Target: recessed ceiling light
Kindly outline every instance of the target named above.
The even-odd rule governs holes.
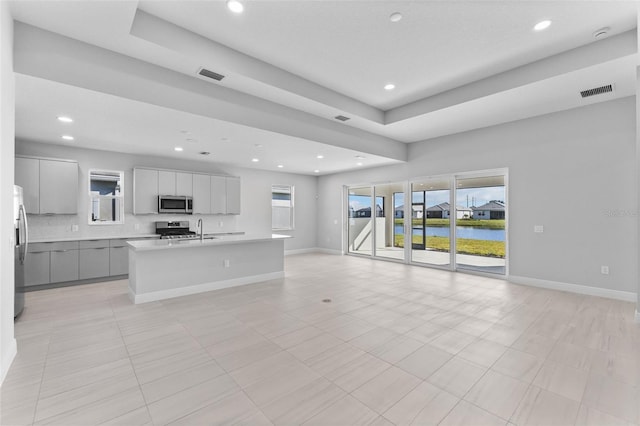
[[[317,169],[313,171],[315,172],[313,173],[318,173],[321,171]]]
[[[394,89],[395,89],[395,84],[391,83],[389,83],[384,86],[384,88],[385,90],[390,91]]]
[[[250,161],[255,162],[259,162],[259,159],[257,158],[252,158],[252,160]]]
[[[63,135],[61,138],[65,140],[72,141],[74,140],[74,137],[70,135]]]
[[[391,22],[396,22],[400,21],[403,17],[403,16],[401,13],[397,12],[393,13],[392,13],[389,18]]]
[[[243,5],[240,1],[236,0],[228,0],[226,4],[227,4],[228,9],[235,13],[242,13],[244,9]]]
[[[361,166],[364,164],[361,162],[356,163],[357,166]]]
[[[550,26],[552,22],[549,20],[544,20],[539,22],[534,26],[534,30],[537,31],[541,31],[546,29]]]
[[[324,157],[324,156],[320,154],[315,158],[319,159],[323,159]]]
[[[355,158],[358,159],[364,159],[365,157],[361,155],[356,155]]]
[[[57,119],[61,122],[65,123],[69,123],[73,122],[73,119],[69,117],[65,116],[58,116]]]
[[[278,168],[282,168],[285,167],[281,164],[277,165]]]
[[[174,150],[178,152],[182,152],[183,150],[183,148],[181,147],[178,146],[174,147]]]

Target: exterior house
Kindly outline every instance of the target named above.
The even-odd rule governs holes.
[[[487,203],[481,206],[477,207],[472,207],[473,211],[473,218],[480,220],[484,219],[486,220],[501,219],[505,219],[505,215],[506,207],[504,201],[492,200]]]
[[[371,207],[366,207],[359,209],[352,213],[355,214],[351,217],[360,218],[367,218],[371,217]],[[376,217],[384,217],[383,210],[383,209],[380,205],[376,205]]]
[[[396,206],[394,210],[394,218],[400,219],[404,218],[404,205],[399,205],[401,206]]]
[[[426,209],[427,219],[434,218],[441,218],[446,219],[450,218],[450,203],[445,202],[430,207]],[[464,207],[460,206],[456,206],[456,216],[458,219],[469,218],[473,217],[473,212],[471,208]]]

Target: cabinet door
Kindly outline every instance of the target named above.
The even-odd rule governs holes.
[[[209,175],[199,174],[193,174],[193,214],[211,214],[211,179]]]
[[[193,196],[193,174],[190,173],[176,172],[176,195],[183,196]]]
[[[79,274],[79,261],[78,250],[57,250],[55,251],[51,251],[50,258],[50,280],[52,283],[78,280]]]
[[[134,206],[133,210],[134,214],[149,214],[158,213],[158,170],[142,169],[134,169]]]
[[[50,281],[50,254],[48,250],[43,252],[28,252],[25,259],[24,272],[25,286],[44,284],[48,284]]]
[[[79,250],[79,278],[84,279],[101,277],[105,277],[109,276],[109,268],[110,264],[109,257],[109,247],[101,247],[99,248],[88,248]]]
[[[182,195],[184,194],[176,194],[176,172],[167,171],[160,170],[158,173],[158,195]]]
[[[39,160],[31,158],[23,158],[17,157],[15,160],[15,179],[16,185],[23,187],[23,199],[26,212],[30,214],[40,214],[39,195]]]
[[[211,176],[211,214],[226,214],[226,182],[224,176]]]
[[[109,268],[109,275],[113,276],[116,275],[124,275],[128,274],[128,247],[110,247],[109,251],[110,255],[109,257],[110,261]]]
[[[39,193],[40,197],[40,214],[77,214],[78,174],[78,166],[76,162],[71,162],[48,160],[40,160],[40,173],[39,177],[40,189]]]
[[[240,214],[241,204],[241,198],[240,177],[226,177],[226,214]]]

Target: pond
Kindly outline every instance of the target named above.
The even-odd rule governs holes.
[[[505,229],[490,229],[465,226],[456,226],[456,234],[457,238],[482,240],[499,241],[505,241]],[[436,227],[426,226],[426,236],[432,236],[449,237],[449,227]],[[395,224],[394,234],[403,234],[403,224]],[[422,235],[422,227],[417,227],[413,229],[413,235]]]

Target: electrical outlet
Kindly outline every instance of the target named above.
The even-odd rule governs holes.
[[[140,225],[136,223],[134,226],[134,230],[138,231],[140,229]]]
[[[219,221],[218,223],[218,227],[222,228],[224,225],[223,221]]]
[[[73,225],[72,226],[72,232],[78,232],[79,228],[80,227],[76,224],[75,224]]]
[[[534,232],[537,233],[542,233],[544,232],[544,228],[543,225],[535,225],[534,228]]]
[[[225,259],[223,263],[225,268],[229,268],[230,266],[230,261],[229,259]]]
[[[608,275],[609,273],[609,267],[607,266],[601,266],[601,274]]]

